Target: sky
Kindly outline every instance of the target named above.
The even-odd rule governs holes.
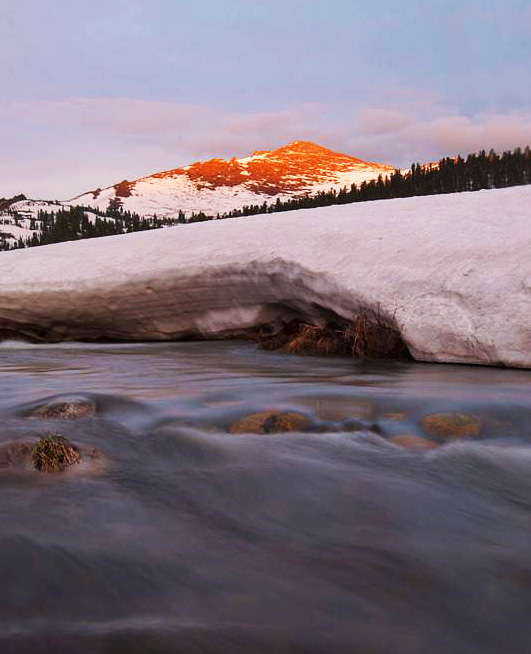
[[[23,192],[29,197],[68,199],[85,191],[214,157],[246,156],[253,151],[271,149],[294,140],[308,140],[368,160],[403,166],[482,149],[507,149],[531,143],[531,0],[260,0],[0,0],[0,198]]]

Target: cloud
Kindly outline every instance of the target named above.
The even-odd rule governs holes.
[[[110,99],[78,99],[51,101],[6,103],[0,107],[0,116],[34,124],[38,123],[53,128],[60,125],[101,134],[105,133],[128,140],[154,143],[166,147],[177,147],[184,152],[191,154],[221,156],[227,152],[246,151],[250,148],[263,149],[264,140],[275,146],[286,140],[319,136],[318,124],[320,116],[327,107],[315,103],[278,111],[262,112],[232,112],[205,106],[172,102],[161,102],[120,98]]]
[[[371,120],[365,118],[368,110],[364,110],[360,125],[367,127],[353,138],[360,148],[369,154],[402,164],[413,161],[428,161],[448,155],[463,154],[484,149],[504,150],[531,144],[531,113],[484,114],[469,116],[458,113],[449,113],[437,116],[412,115],[408,113],[393,112],[388,114],[375,109]]]
[[[0,196],[14,195],[22,190],[31,196],[48,197],[72,197],[93,187],[109,185],[123,178],[134,179],[151,173],[184,165],[196,160],[218,157],[244,156],[253,151],[275,148],[286,142],[301,139],[320,141],[325,131],[327,106],[311,103],[276,111],[230,111],[214,107],[172,102],[160,102],[123,98],[107,99],[77,99],[28,102],[0,102],[0,137],[4,156],[0,161]]]
[[[51,129],[61,126],[101,136],[106,135],[132,144],[149,145],[178,152],[182,156],[227,156],[246,154],[254,150],[277,146],[287,141],[299,139],[317,140],[344,150],[347,144],[353,153],[361,157],[377,152],[381,158],[394,162],[394,158],[436,156],[492,147],[498,149],[511,148],[531,141],[531,112],[466,115],[426,92],[414,93],[406,89],[393,89],[378,99],[386,105],[374,103],[353,109],[347,118],[348,107],[338,111],[334,105],[323,103],[309,103],[277,111],[260,112],[244,111],[237,112],[199,105],[118,98],[112,99],[81,99],[3,104],[0,108],[0,115],[5,123],[8,119],[43,125]]]
[[[4,157],[0,162],[1,196],[24,189],[28,194],[55,197],[70,197],[94,186],[100,186],[187,164],[195,160],[216,157],[244,156],[254,151],[274,148],[293,140],[312,140],[326,146],[364,159],[389,163],[403,167],[414,161],[432,161],[444,156],[492,148],[502,150],[531,143],[531,111],[467,114],[431,92],[397,87],[381,89],[365,104],[307,103],[272,111],[231,111],[222,108],[174,102],[149,101],[125,98],[81,98],[28,102],[0,102],[0,136]]]
[[[375,108],[371,109],[367,108],[360,111],[357,117],[358,121],[357,128],[361,134],[369,136],[376,136],[395,133],[401,131],[414,123],[414,119],[412,115],[396,109]]]

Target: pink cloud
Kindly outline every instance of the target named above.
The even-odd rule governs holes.
[[[373,93],[372,102],[363,106],[352,107],[322,103],[308,103],[273,111],[230,111],[220,108],[182,103],[149,101],[125,98],[105,99],[78,99],[32,102],[0,102],[0,125],[5,125],[4,162],[0,162],[0,173],[4,180],[10,180],[16,192],[25,188],[32,194],[32,181],[40,196],[72,196],[94,186],[111,184],[125,177],[133,179],[142,175],[187,164],[195,160],[216,157],[244,156],[254,151],[274,148],[293,140],[311,140],[361,158],[404,166],[414,161],[431,161],[442,156],[492,148],[502,150],[531,143],[531,112],[466,115],[430,92],[397,87]],[[38,132],[40,140],[12,140],[11,151],[6,150],[10,135],[8,127],[11,123]]]
[[[395,109],[383,109],[376,108],[372,109],[364,109],[358,113],[358,128],[361,134],[372,135],[376,135],[395,133],[404,129],[414,123],[414,118],[409,114],[404,113],[403,111]]]
[[[426,161],[458,153],[465,154],[482,149],[504,150],[526,145],[531,143],[531,114],[485,114],[471,117],[459,114],[442,115],[433,117],[417,116],[406,118],[401,122],[395,115],[392,120],[382,124],[377,118],[377,125],[381,125],[380,129],[368,130],[357,135],[356,141],[362,149],[378,157],[382,156],[392,161]]]
[[[278,146],[287,141],[298,139],[315,140],[339,149],[347,150],[358,156],[376,156],[392,163],[403,157],[423,158],[493,147],[497,149],[511,148],[531,141],[531,113],[489,114],[468,117],[427,94],[417,94],[400,89],[388,94],[389,103],[385,106],[376,104],[358,109],[350,119],[338,118],[339,113],[331,105],[311,103],[277,111],[261,112],[233,112],[211,107],[171,102],[157,102],[122,98],[112,99],[78,99],[4,105],[0,110],[4,120],[15,114],[29,123],[39,123],[50,127],[62,125],[103,136],[107,134],[127,142],[129,148],[136,143],[175,151],[187,161],[186,157],[224,156],[243,155],[255,150]]]

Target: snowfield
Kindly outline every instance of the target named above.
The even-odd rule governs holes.
[[[0,254],[0,334],[20,333],[47,340],[107,338],[161,340],[196,334],[215,334],[297,316],[317,323],[327,310],[349,319],[361,309],[376,309],[396,323],[415,360],[478,363],[531,368],[531,186],[506,189],[371,202],[179,226],[153,231],[61,244]]]
[[[261,204],[265,201],[271,201],[271,197],[255,193],[241,186],[234,187],[222,186],[212,189],[206,188],[200,189],[184,175],[159,179],[153,177],[140,180],[135,183],[132,196],[120,199],[124,209],[136,213],[141,216],[154,216],[177,219],[178,212],[182,211],[188,216],[193,213],[201,212],[211,216],[240,208],[246,205]],[[96,198],[90,193],[74,198],[70,203],[106,210],[112,200],[116,200],[116,194],[114,186],[102,190]],[[283,201],[288,200],[291,196],[285,194],[277,196]]]
[[[246,205],[261,205],[265,202],[272,205],[277,199],[284,202],[305,193],[281,193],[272,195],[254,192],[243,184],[236,186],[217,186],[213,188],[202,188],[182,174],[164,178],[149,177],[136,181],[130,197],[120,198],[124,209],[136,213],[141,216],[154,216],[176,219],[179,211],[183,211],[188,217],[193,213],[202,212],[210,216],[214,216],[242,208]],[[369,168],[345,173],[336,173],[333,178],[325,182],[308,184],[303,190],[309,195],[315,195],[320,192],[329,192],[333,187],[337,190],[377,178],[380,169]],[[75,198],[69,203],[106,210],[112,200],[116,199],[115,187],[110,187],[101,191],[95,199],[91,192]],[[293,176],[292,180],[296,183],[301,183],[299,177]],[[286,176],[283,180],[291,179]]]

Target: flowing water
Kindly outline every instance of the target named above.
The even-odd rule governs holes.
[[[250,344],[214,343],[31,346],[13,343],[0,344],[0,448],[18,442],[33,442],[45,432],[61,432],[85,451],[97,450],[97,458],[60,474],[43,474],[26,467],[0,466],[0,653],[163,653],[456,654],[529,654],[531,647],[531,377],[527,371],[405,363],[362,363],[340,358],[294,357],[260,351]],[[425,451],[409,451],[386,440],[396,434],[422,435],[422,418],[441,411],[466,413],[481,418],[481,433]],[[232,435],[227,430],[240,417],[268,409],[303,412],[310,419],[304,433]],[[77,420],[36,419],[29,416],[36,405],[72,397],[93,399],[98,414]]]

